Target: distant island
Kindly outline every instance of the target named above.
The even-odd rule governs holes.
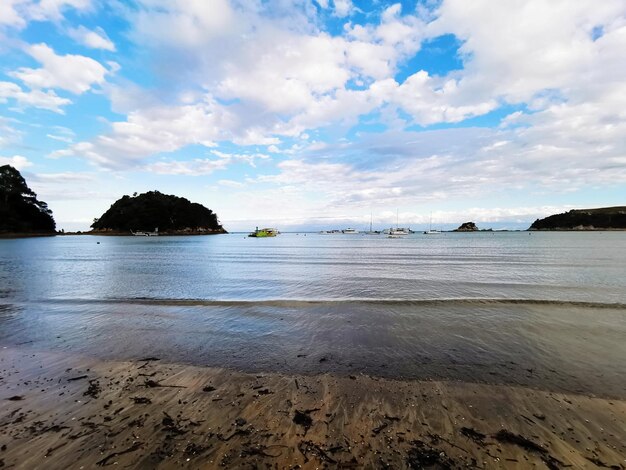
[[[475,223],[473,222],[466,222],[461,224],[458,228],[453,231],[458,232],[470,232],[477,231],[479,230]]]
[[[152,191],[131,196],[125,195],[119,199],[99,218],[93,221],[91,234],[113,234],[124,235],[139,231],[149,233],[158,230],[158,235],[201,235],[227,233],[219,222],[216,213],[200,204],[191,202],[185,198],[163,194],[158,191]]]
[[[626,206],[613,207],[590,209],[576,209],[563,213],[549,216],[542,219],[538,219],[530,226],[528,230],[568,230],[576,231],[603,230],[626,230]]]
[[[18,170],[9,165],[2,165],[0,169],[0,237],[55,235],[56,225],[51,211],[45,202],[38,200],[36,193],[31,190]]]

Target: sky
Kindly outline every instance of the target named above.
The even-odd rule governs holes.
[[[250,230],[259,225],[286,230],[347,228],[403,226],[449,228],[471,219],[481,228],[526,228],[536,218],[576,208],[626,205],[626,2],[622,0],[426,0],[398,2],[339,0],[0,0],[0,163],[18,167],[30,186],[52,209],[59,229],[84,230],[122,195],[155,190],[187,198],[213,209],[228,231]]]

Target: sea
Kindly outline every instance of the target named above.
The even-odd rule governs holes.
[[[249,238],[244,234],[143,237],[69,236],[0,240],[0,347],[67,353],[111,360],[135,360],[148,356],[171,362],[258,372],[353,375],[362,374],[404,380],[445,380],[531,387],[544,390],[621,398],[626,397],[626,232],[482,232],[468,233],[415,234],[394,239],[381,235],[351,234],[284,233],[274,238]]]

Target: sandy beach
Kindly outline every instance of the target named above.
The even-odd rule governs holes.
[[[39,352],[19,346],[0,349],[0,468],[93,468],[117,465],[129,468],[429,468],[626,468],[626,401],[557,393],[519,387],[455,382],[402,381],[363,376],[252,374],[229,370],[166,363],[152,356],[129,362],[105,361],[61,353]]]

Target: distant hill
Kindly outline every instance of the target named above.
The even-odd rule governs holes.
[[[545,218],[536,220],[529,228],[529,230],[597,230],[626,229],[626,206],[613,207],[590,209],[576,209],[563,213],[549,216]]]
[[[160,234],[173,233],[177,234],[188,233],[196,234],[227,233],[220,224],[216,214],[211,210],[198,203],[193,203],[186,199],[172,195],[165,195],[155,190],[147,193],[131,196],[126,195],[116,201],[99,219],[95,219],[91,227],[98,232],[118,232],[126,233],[132,231],[151,231],[158,227]]]
[[[52,213],[45,202],[38,200],[36,194],[28,186],[18,170],[9,165],[2,165],[0,169],[0,234],[21,235],[43,235],[54,234],[56,226]]]

